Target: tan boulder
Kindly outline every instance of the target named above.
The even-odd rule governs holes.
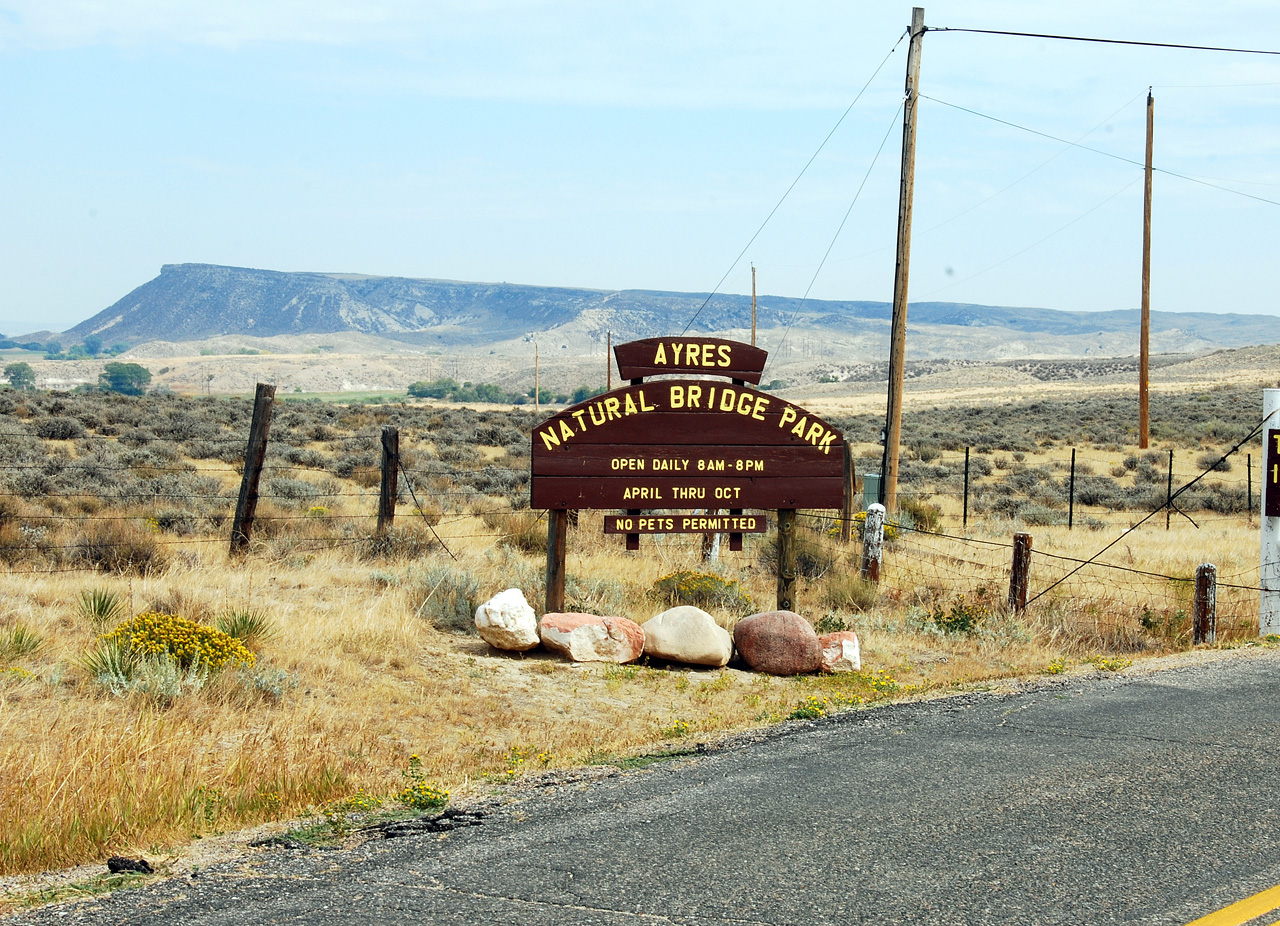
[[[841,631],[818,636],[818,640],[822,649],[821,664],[821,671],[829,673],[854,672],[861,670],[860,649],[857,634],[852,631]]]
[[[540,621],[539,630],[543,645],[575,662],[600,662],[627,663],[638,659],[644,651],[645,635],[640,625],[624,617],[569,612],[545,614]]]
[[[726,665],[732,656],[733,640],[729,633],[717,624],[711,614],[692,606],[678,606],[658,614],[643,624],[645,654],[661,659],[696,665],[719,667]]]
[[[474,620],[479,635],[491,646],[497,649],[513,651],[526,651],[538,645],[540,641],[536,616],[520,589],[510,588],[497,594],[476,609]]]
[[[742,659],[754,670],[780,676],[804,674],[816,671],[821,665],[822,650],[813,627],[801,616],[791,611],[782,610],[758,613],[742,619],[735,627],[733,638]]]

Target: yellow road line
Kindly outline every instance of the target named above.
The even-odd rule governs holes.
[[[1234,903],[1222,909],[1191,922],[1186,926],[1240,926],[1248,921],[1280,907],[1280,886],[1276,886]],[[1279,921],[1271,926],[1280,926]]]

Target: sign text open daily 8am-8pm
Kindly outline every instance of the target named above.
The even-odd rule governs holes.
[[[537,426],[533,432],[531,506],[537,509],[626,509],[630,514],[607,519],[607,531],[631,534],[655,532],[763,531],[764,517],[742,514],[743,509],[841,508],[843,501],[843,438],[838,430],[803,408],[745,385],[759,382],[766,352],[747,344],[711,338],[654,338],[617,346],[615,353],[622,377],[632,384],[570,407]],[[658,373],[716,375],[731,380],[695,379],[643,380]],[[639,516],[641,511],[702,510],[704,514]],[[706,513],[727,508],[727,516]]]

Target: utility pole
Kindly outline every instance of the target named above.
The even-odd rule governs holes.
[[[606,362],[606,366],[607,382],[606,391],[611,391],[612,387],[612,357],[611,332],[608,332],[607,337]]]
[[[1139,395],[1139,449],[1146,449],[1149,445],[1149,366],[1150,344],[1150,279],[1153,139],[1154,111],[1153,96],[1149,87],[1146,114],[1146,144],[1141,292]]]
[[[880,502],[889,514],[895,511],[899,460],[907,314],[910,247],[914,176],[918,91],[922,39],[925,32],[923,7],[914,7],[912,15],[904,97],[903,134],[897,248],[892,314],[887,411],[880,488]]]
[[[753,263],[751,264],[752,278],[752,304],[751,327],[751,345],[756,346],[757,328],[757,318],[756,313],[757,309],[756,284],[756,269]]]

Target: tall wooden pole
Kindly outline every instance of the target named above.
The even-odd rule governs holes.
[[[888,512],[895,511],[899,461],[899,445],[901,434],[902,395],[904,375],[911,227],[914,179],[918,91],[922,39],[925,31],[923,8],[915,7],[912,14],[911,32],[906,75],[897,249],[892,316],[887,409],[880,493],[880,500]]]
[[[612,387],[612,368],[613,364],[611,338],[611,332],[608,332],[607,337],[606,364],[607,384],[606,391],[611,391]]]
[[[1153,97],[1149,88],[1147,101],[1146,144],[1141,292],[1141,314],[1139,388],[1139,449],[1146,449],[1149,445],[1149,404],[1150,302],[1150,279],[1153,139],[1154,111]]]
[[[756,269],[752,263],[751,267],[752,273],[752,303],[751,326],[751,345],[756,346],[757,330],[757,308],[756,285]]]
[[[535,388],[534,392],[535,404],[535,413],[540,413],[540,391],[539,368],[539,347],[535,341]]]

